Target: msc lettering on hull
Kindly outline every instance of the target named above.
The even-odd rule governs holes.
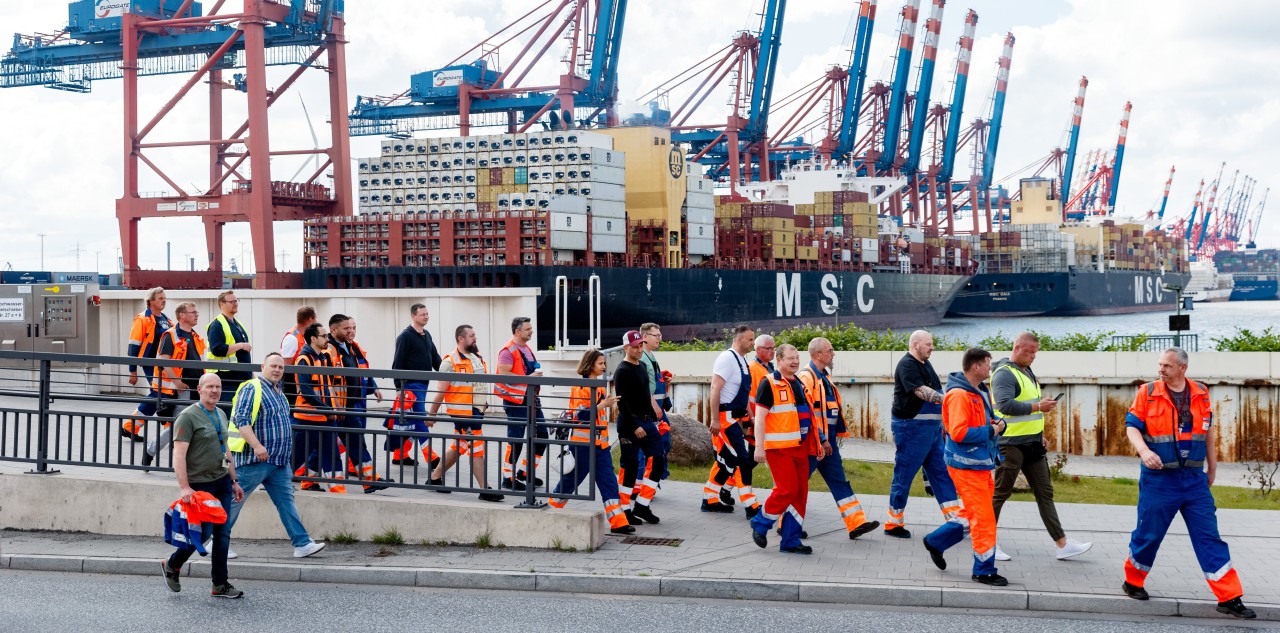
[[[777,317],[796,317],[803,316],[802,303],[802,275],[798,273],[777,273]],[[821,297],[818,308],[826,315],[834,315],[838,313],[840,305],[840,284],[836,274],[823,274],[819,282]],[[854,291],[857,308],[862,313],[871,313],[875,304],[875,299],[869,296],[868,290],[875,288],[874,278],[864,273],[857,278]]]
[[[1160,303],[1164,301],[1164,286],[1163,277],[1142,277],[1135,278],[1134,287],[1134,301],[1135,305],[1143,305],[1156,303]]]

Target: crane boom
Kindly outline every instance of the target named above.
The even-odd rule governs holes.
[[[898,155],[898,146],[908,78],[918,16],[920,0],[908,0],[902,11],[902,21],[899,36],[899,47],[889,107],[885,120],[885,132],[882,152],[876,163],[877,171],[887,171],[893,167]]]
[[[944,143],[943,155],[938,178],[940,182],[949,182],[952,176],[960,129],[976,27],[978,20],[978,14],[970,9],[966,15],[964,30],[959,42],[959,50],[957,56],[954,87],[948,115],[948,126]]]

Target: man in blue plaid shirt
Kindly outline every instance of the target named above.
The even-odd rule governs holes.
[[[273,352],[265,357],[260,376],[243,383],[234,399],[232,420],[237,432],[231,432],[228,447],[235,455],[236,468],[244,494],[244,500],[233,504],[228,515],[228,530],[232,530],[245,501],[261,484],[274,504],[294,548],[294,557],[307,557],[323,549],[326,544],[313,541],[303,526],[295,505],[291,463],[293,444],[292,420],[288,402],[281,389],[285,361],[279,353]]]

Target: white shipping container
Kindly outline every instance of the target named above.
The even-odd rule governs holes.
[[[586,148],[582,148],[577,151],[577,162],[594,166],[608,166],[625,167],[625,153],[618,151]]]
[[[579,196],[553,196],[549,198],[549,202],[547,209],[554,212],[568,213],[586,215],[588,208],[587,199]]]
[[[549,244],[552,249],[567,249],[585,251],[587,246],[587,233],[585,230],[581,231],[568,231],[551,229]]]
[[[590,198],[594,200],[601,200],[626,201],[625,189],[623,185],[607,183],[595,183],[591,188]]]
[[[625,236],[626,232],[626,221],[622,218],[616,218],[592,216],[591,221],[591,226],[593,237],[604,235],[610,235]]]
[[[864,238],[862,240],[861,258],[863,263],[879,263],[879,244],[876,239]]]
[[[592,251],[602,253],[625,253],[627,248],[626,237],[624,236],[596,234],[592,236]]]
[[[714,223],[714,209],[706,209],[688,208],[686,216],[686,220],[690,225],[697,224],[702,225],[704,224],[709,225]]]
[[[690,174],[687,180],[687,190],[690,192],[698,192],[710,195],[714,195],[714,182],[708,179]]]
[[[697,238],[704,239],[713,239],[715,234],[714,224],[710,223],[694,223],[690,222],[687,227],[689,240]]]
[[[571,145],[576,145],[584,147],[607,149],[611,150],[613,147],[613,140],[610,136],[596,132],[582,131],[570,131],[565,133],[566,142]],[[558,139],[561,133],[555,133]]]
[[[589,205],[589,210],[594,217],[602,217],[626,219],[626,204],[622,201],[592,200]]]
[[[550,228],[555,231],[581,232],[585,234],[588,229],[587,217],[583,215],[559,212],[550,212]]]
[[[710,193],[704,193],[691,191],[686,194],[686,206],[691,209],[693,208],[708,209],[714,210],[714,195]]]
[[[715,254],[715,242],[714,237],[706,238],[696,238],[690,237],[687,242],[686,247],[687,253],[690,255],[710,256]]]
[[[586,178],[592,181],[596,182],[625,185],[625,171],[624,167],[583,165],[579,172]]]

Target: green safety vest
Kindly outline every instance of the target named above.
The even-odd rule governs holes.
[[[262,389],[260,379],[254,378],[243,383],[238,387],[232,402],[232,409],[233,413],[242,393],[248,388],[252,387],[253,393],[250,415],[250,427],[257,420],[260,412],[262,400]],[[243,451],[247,443],[230,417],[228,423],[228,435],[227,446],[230,451],[238,453]]]
[[[224,335],[224,340],[228,346],[235,344],[234,336],[233,332],[225,315],[219,314],[208,327],[212,328],[214,324],[220,323],[222,331]],[[233,363],[238,362],[235,354],[230,352],[228,356],[214,356],[211,347],[208,356],[208,361],[221,362],[228,362]],[[217,373],[221,371],[229,371],[231,370],[207,369],[205,373]]]
[[[1007,428],[1002,436],[1007,438],[1043,435],[1044,429],[1044,413],[1034,411],[1026,415],[1016,416],[1007,416],[1001,413],[998,409],[993,407],[996,416],[1006,422]],[[1010,364],[1000,366],[997,371],[1007,370],[1014,375],[1019,385],[1019,390],[1015,401],[1031,403],[1040,401],[1042,396],[1039,384]],[[992,382],[995,382],[993,373]]]

